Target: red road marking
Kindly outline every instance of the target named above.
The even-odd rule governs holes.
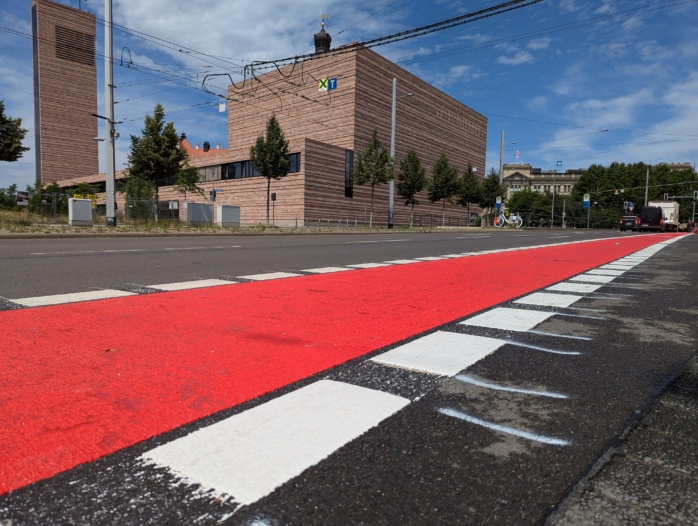
[[[0,312],[0,333],[7,336],[0,349],[0,495],[95,459],[223,409],[228,408],[374,350],[614,260],[670,237],[657,235],[610,240],[280,280]]]

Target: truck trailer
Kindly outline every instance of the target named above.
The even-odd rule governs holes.
[[[660,207],[662,211],[665,230],[670,231],[678,231],[679,223],[679,203],[676,201],[661,200],[663,201],[649,201],[648,206]]]

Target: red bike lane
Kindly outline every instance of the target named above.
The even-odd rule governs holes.
[[[95,459],[216,412],[241,403],[370,352],[617,259],[671,237],[665,234],[595,241],[410,264],[258,282],[0,312],[0,333],[5,336],[0,348],[0,495]]]

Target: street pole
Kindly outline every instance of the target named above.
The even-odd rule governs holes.
[[[553,188],[552,199],[551,220],[551,230],[554,226],[554,213],[555,195],[556,175],[556,170],[554,170],[553,177]]]
[[[644,206],[647,206],[648,202],[648,193],[649,173],[649,166],[647,169],[646,176],[646,180],[645,197]]]
[[[392,229],[394,225],[393,221],[394,217],[394,191],[395,143],[396,111],[396,88],[397,78],[392,78],[392,95],[391,118],[390,158],[392,163],[393,173],[389,181],[389,215],[388,228]]]
[[[500,184],[501,185],[503,181],[503,175],[504,153],[504,130],[501,131],[500,146],[500,168],[499,172]]]
[[[115,204],[115,146],[116,134],[114,126],[113,67],[113,37],[112,14],[112,0],[105,0],[105,109],[106,119],[105,126],[106,138],[105,142],[106,216],[106,225],[116,227]]]

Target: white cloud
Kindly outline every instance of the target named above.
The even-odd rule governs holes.
[[[505,65],[517,65],[526,64],[534,62],[534,57],[530,52],[521,50],[517,52],[512,56],[509,57],[505,56],[501,56],[497,58],[497,63]]]
[[[531,40],[527,46],[528,49],[535,50],[541,50],[549,48],[552,39],[547,37],[544,37]]]

